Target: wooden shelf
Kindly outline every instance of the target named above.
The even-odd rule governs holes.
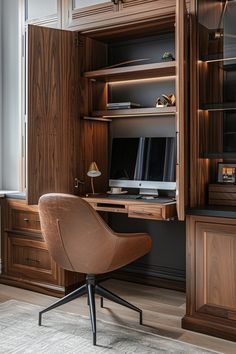
[[[200,109],[204,110],[213,111],[231,111],[236,110],[236,103],[232,102],[234,103],[226,103],[212,104],[208,104],[202,105]]]
[[[201,154],[201,158],[212,159],[234,159],[235,161],[236,157],[236,152],[224,152],[222,153],[203,153]]]
[[[170,61],[168,62],[155,63],[147,64],[130,66],[115,68],[106,68],[98,70],[86,72],[84,73],[84,77],[91,79],[110,81],[114,82],[117,81],[137,79],[157,78],[162,77],[170,77],[175,75],[176,71],[176,61]]]
[[[112,110],[96,111],[92,112],[92,117],[114,118],[137,117],[154,116],[171,116],[176,114],[176,107],[162,107],[158,108],[155,107],[151,108],[136,108],[126,109]]]
[[[211,63],[212,62],[222,62],[235,61],[236,59],[236,57],[220,58],[219,55],[208,55],[210,56],[206,56],[202,58],[200,58],[200,61]]]

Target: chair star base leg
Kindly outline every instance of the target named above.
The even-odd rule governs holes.
[[[96,345],[96,316],[95,297],[95,293],[101,296],[100,301],[101,308],[103,308],[104,297],[105,298],[126,307],[131,309],[139,313],[139,322],[142,326],[143,320],[142,310],[135,306],[108,290],[99,285],[96,284],[94,275],[88,275],[86,278],[86,284],[75,290],[71,293],[60,299],[53,304],[43,310],[39,312],[38,325],[41,326],[42,324],[42,314],[56,308],[73,300],[87,293],[88,294],[87,303],[89,307],[90,313],[91,324],[93,336],[93,340],[92,341],[93,345]]]

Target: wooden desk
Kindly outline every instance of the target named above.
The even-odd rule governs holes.
[[[176,202],[159,203],[158,200],[140,200],[125,199],[125,195],[123,199],[109,199],[105,194],[100,196],[89,196],[82,199],[86,200],[96,211],[104,211],[118,213],[123,213],[128,214],[128,217],[135,218],[149,219],[156,220],[170,220],[175,218],[176,214]]]

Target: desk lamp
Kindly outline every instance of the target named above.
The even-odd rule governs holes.
[[[89,169],[87,173],[88,176],[91,177],[91,181],[92,193],[95,194],[94,191],[94,187],[93,178],[95,177],[99,177],[101,174],[101,172],[100,172],[96,163],[97,162],[92,162],[89,167]]]

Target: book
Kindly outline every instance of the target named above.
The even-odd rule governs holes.
[[[117,102],[113,103],[107,103],[106,107],[107,107],[108,110],[123,109],[137,108],[140,107],[140,104],[131,102]]]

